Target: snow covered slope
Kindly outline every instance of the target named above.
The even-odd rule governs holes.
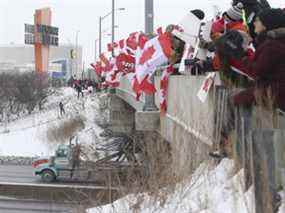
[[[47,140],[46,134],[49,127],[57,125],[61,122],[77,115],[81,115],[87,118],[85,129],[80,135],[84,143],[90,142],[90,129],[98,135],[101,130],[94,122],[97,111],[96,110],[96,105],[98,105],[96,95],[91,95],[87,94],[84,98],[77,99],[77,94],[73,88],[62,88],[54,95],[49,97],[44,110],[9,123],[5,128],[2,124],[0,127],[0,155],[11,156],[44,156],[52,154],[56,146],[50,144]],[[61,100],[65,107],[66,114],[63,116],[59,116],[59,109],[58,105]],[[8,133],[3,133],[6,131],[8,130]],[[89,130],[85,133],[83,132]]]
[[[225,159],[214,169],[208,168],[206,164],[202,164],[195,172],[191,179],[177,185],[175,192],[169,196],[164,206],[163,207],[151,197],[146,194],[136,195],[130,195],[115,202],[111,205],[107,205],[100,208],[89,209],[88,213],[137,212],[132,207],[137,203],[137,198],[141,199],[143,196],[143,201],[140,206],[140,209],[135,209],[141,213],[153,213],[157,212],[162,213],[252,213],[254,205],[252,193],[252,189],[245,193],[243,193],[242,179],[243,175],[243,171],[233,176],[233,161]]]

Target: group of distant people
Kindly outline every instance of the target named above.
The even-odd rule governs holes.
[[[75,77],[71,77],[68,82],[68,86],[70,86],[74,88],[77,92],[77,96],[79,99],[80,95],[82,97],[84,97],[84,90],[87,91],[89,92],[87,93],[93,93],[94,90],[98,91],[97,90],[99,89],[99,85],[96,81],[92,80],[84,79],[85,80],[76,79]]]

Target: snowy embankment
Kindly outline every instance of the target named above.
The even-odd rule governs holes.
[[[183,183],[177,185],[175,191],[167,197],[166,201],[163,206],[154,198],[145,193],[137,195],[129,195],[117,201],[110,205],[103,206],[98,208],[89,209],[88,213],[112,213],[122,212],[159,213],[254,213],[254,209],[253,188],[251,187],[247,192],[243,193],[243,186],[242,182],[243,178],[243,170],[234,175],[234,164],[232,160],[225,159],[214,169],[209,168],[206,163],[202,164],[195,172],[191,178],[191,180],[187,180]],[[284,202],[279,211],[279,213],[284,213],[285,207]]]
[[[92,143],[91,133],[97,135],[102,131],[94,122],[97,111],[94,109],[98,108],[98,103],[95,95],[86,94],[84,98],[77,99],[77,93],[71,88],[63,88],[58,90],[55,94],[49,97],[47,102],[44,107],[44,110],[22,118],[10,123],[6,126],[2,125],[0,127],[0,155],[9,156],[24,156],[28,157],[39,156],[47,156],[53,154],[53,153],[57,146],[53,143],[47,140],[47,130],[51,127],[59,124],[64,121],[74,117],[74,116],[81,115],[86,118],[85,128],[77,134],[79,139],[84,143]],[[59,113],[59,107],[58,105],[61,100],[65,108],[66,114],[61,117]]]

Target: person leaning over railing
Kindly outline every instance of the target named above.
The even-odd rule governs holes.
[[[283,111],[285,108],[285,12],[280,9],[266,9],[259,14],[254,22],[255,30],[258,36],[256,38],[257,48],[253,60],[249,60],[248,58],[244,58],[243,68],[243,72],[254,79],[254,86],[243,91],[232,97],[233,103],[236,105],[250,105],[256,103],[259,97],[255,97],[258,92],[266,103],[266,99],[270,98],[273,102],[274,106],[282,109]]]
[[[253,56],[249,56],[247,51],[244,48],[244,53],[240,53],[243,48],[232,48],[231,56],[236,56],[239,58],[232,58],[231,62],[238,66],[240,71],[249,78],[252,79],[252,85],[236,93],[231,94],[228,103],[228,112],[224,122],[225,123],[223,131],[227,133],[234,128],[234,119],[232,111],[234,106],[243,105],[241,106],[249,107],[256,103],[268,106],[268,103],[273,103],[273,107],[276,108],[285,109],[285,43],[285,13],[280,9],[266,9],[258,15],[254,23],[255,31],[258,35],[256,38],[257,49]],[[230,43],[234,44],[240,38],[229,40],[221,38],[224,42],[218,42],[217,49],[224,49],[222,47]],[[237,31],[232,31],[228,33],[239,37]],[[212,156],[218,157],[222,157],[221,152]],[[244,56],[241,61],[238,56]],[[226,33],[225,38],[230,37]]]
[[[236,84],[236,82],[239,78],[237,73],[232,71],[227,68],[225,70],[225,64],[229,65],[227,60],[226,62],[223,55],[216,48],[217,44],[220,40],[220,38],[228,32],[234,30],[241,32],[248,36],[248,31],[242,20],[242,15],[243,3],[238,4],[233,6],[223,13],[222,17],[218,19],[213,23],[211,31],[211,36],[212,42],[206,42],[201,38],[200,47],[207,49],[211,52],[215,52],[214,57],[208,59],[204,61],[194,60],[193,66],[192,70],[197,70],[201,73],[211,70],[220,72],[221,78],[225,86],[229,86],[233,83]],[[230,54],[229,50],[227,54]],[[239,42],[242,43],[243,41]],[[232,47],[235,48],[237,47]]]

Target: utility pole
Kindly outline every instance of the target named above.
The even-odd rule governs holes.
[[[115,31],[114,31],[117,26],[115,26],[115,11],[120,10],[125,10],[125,8],[119,8],[115,9],[115,0],[112,0],[112,10],[104,16],[100,16],[99,19],[99,55],[101,55],[102,51],[101,42],[102,44],[102,21],[107,17],[110,15],[112,15],[112,23],[111,27],[112,33],[111,32],[112,40],[112,45],[113,45],[115,37]],[[114,56],[114,52],[112,50],[112,56]]]
[[[76,57],[76,72],[75,70],[76,74],[80,73],[78,71],[78,65],[79,59],[78,61],[79,57],[78,44],[78,36],[79,30],[77,30],[76,33],[76,55],[75,53]]]
[[[94,58],[94,64],[96,62],[97,58],[97,43],[99,39],[95,39],[95,44],[94,49],[95,47]]]
[[[115,20],[115,13],[114,15],[115,9],[115,0],[112,0],[112,23],[111,27],[112,31],[112,36],[111,40],[112,48],[112,55],[114,58],[114,45],[113,47],[114,43],[114,38],[115,40],[114,36],[115,37],[114,33],[115,27],[114,28],[115,22],[114,24]]]
[[[101,42],[102,44],[101,30],[102,30],[101,27],[102,18],[100,15],[99,20],[99,57],[101,55],[102,51]]]
[[[153,25],[154,19],[153,0],[145,0],[145,33],[149,36],[153,33],[153,29],[154,29]],[[158,110],[155,104],[155,97],[152,93],[152,95],[146,95],[145,98],[145,104],[143,108],[144,111],[156,111]],[[154,83],[154,74],[151,78],[151,82]]]

